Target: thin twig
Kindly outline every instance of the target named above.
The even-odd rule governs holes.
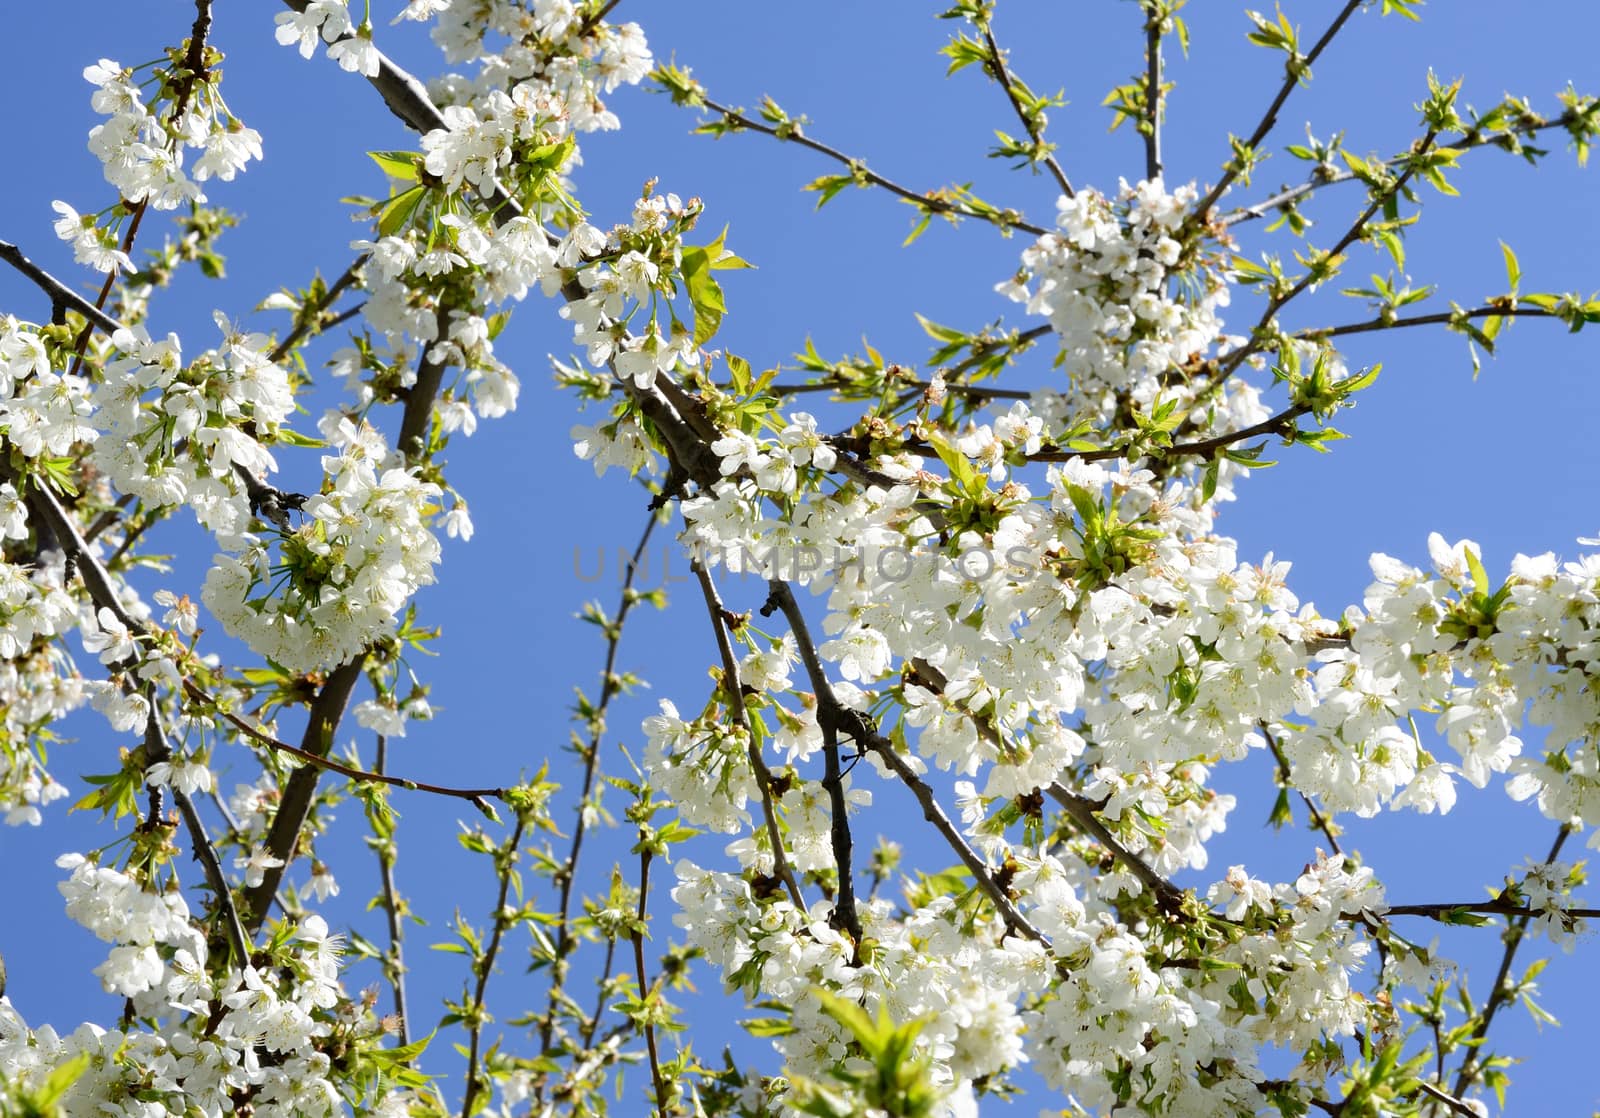
[[[1044,789],[1072,820],[1127,868],[1153,895],[1161,908],[1169,912],[1177,912],[1184,901],[1184,893],[1123,844],[1100,820],[1094,803],[1057,783],[1053,783]]]
[[[1144,134],[1146,161],[1146,179],[1152,181],[1160,179],[1163,174],[1161,123],[1162,79],[1162,25],[1164,14],[1156,4],[1146,6],[1146,80],[1145,103],[1147,128]]]
[[[579,795],[577,817],[566,859],[559,871],[559,899],[551,982],[544,1019],[540,1026],[540,1050],[548,1054],[553,1035],[557,1005],[563,993],[567,969],[566,961],[575,943],[570,918],[578,865],[590,819],[591,803],[609,705],[622,689],[616,667],[621,638],[627,617],[639,598],[632,589],[657,521],[657,514],[652,511],[624,572],[619,604],[608,633],[599,698],[589,718],[590,737],[583,750],[584,772]],[[545,1078],[541,1077],[534,1090],[541,1099],[545,1086]],[[597,1007],[594,1020],[598,1020],[603,1007]]]
[[[1418,1080],[1418,1086],[1421,1091],[1437,1101],[1444,1103],[1450,1110],[1467,1118],[1478,1118],[1479,1112],[1458,1098],[1447,1093],[1425,1080]]]
[[[70,553],[96,607],[107,610],[132,633],[145,633],[145,626],[125,611],[110,575],[84,541],[75,522],[43,484],[34,484],[26,490],[29,511],[41,521],[61,547]],[[200,861],[217,899],[218,912],[223,920],[228,941],[241,965],[248,960],[250,938],[243,926],[219,857],[189,796],[174,785],[171,791],[190,836],[194,857]],[[144,735],[147,764],[168,760],[173,753],[166,738],[155,686],[147,683],[143,693],[150,710]],[[123,675],[125,689],[133,689],[131,673]],[[10,469],[0,464],[0,475],[10,476]]]
[[[1296,789],[1306,809],[1313,825],[1326,838],[1333,853],[1340,856],[1344,854],[1337,837],[1337,832],[1331,818],[1323,814],[1310,794],[1301,789]],[[1273,734],[1265,721],[1258,724],[1278,768],[1281,786],[1285,788],[1292,787],[1292,769],[1281,744]]]
[[[640,883],[635,922],[630,934],[634,958],[640,1005],[647,1002],[654,989],[648,984],[643,945],[646,919],[651,853],[648,846],[640,845]],[[662,1072],[654,1026],[651,1016],[647,1012],[643,1024],[658,1118],[667,1118],[668,1087]]]
[[[76,311],[108,335],[123,327],[123,325],[26,257],[15,244],[0,240],[0,258],[35,284],[51,299],[52,315],[60,308],[68,308]]]
[[[1480,306],[1475,308],[1403,317],[1378,318],[1363,322],[1297,331],[1291,337],[1306,340],[1320,340],[1335,337],[1387,330],[1430,325],[1449,325],[1462,320],[1493,317],[1516,318],[1547,318],[1560,317],[1555,312],[1535,307]]]
[[[1075,191],[1067,175],[1046,146],[1042,133],[1021,103],[1013,87],[1013,80],[1005,64],[1005,53],[997,43],[989,19],[985,18],[978,24],[988,50],[990,66],[996,81],[1001,85],[1015,113],[1034,144],[1040,160],[1045,163],[1054,178],[1063,195],[1069,198],[1075,197]]]
[[[1243,147],[1252,150],[1258,148],[1277,122],[1277,115],[1293,91],[1309,73],[1310,69],[1350,17],[1365,0],[1347,0],[1345,5],[1309,53],[1302,57],[1287,61],[1285,79],[1249,139],[1244,142]],[[1204,197],[1193,212],[1191,220],[1203,224],[1212,208],[1243,171],[1243,166],[1235,164],[1225,168],[1221,178]]]
[[[299,321],[268,355],[268,360],[274,363],[281,361],[308,335],[328,328],[343,320],[344,316],[325,321],[323,317],[342,293],[356,282],[368,258],[365,254],[356,259],[325,291],[320,303],[315,309],[303,308]]]
[[[486,1016],[484,1009],[487,985],[507,926],[507,905],[514,865],[526,824],[525,816],[519,811],[514,829],[503,850],[506,864],[501,864],[502,854],[497,850],[495,860],[499,883],[490,938],[482,956],[475,961],[476,981],[470,1013],[466,1017],[464,1024],[469,1035],[469,1049],[461,1118],[471,1118],[478,1093],[486,1087],[481,1083],[479,1070],[481,1035]]]
[[[261,926],[280,882],[298,848],[314,797],[322,765],[311,762],[293,771],[282,785],[278,807],[263,845],[267,854],[281,864],[266,866],[261,883],[246,892],[247,927],[253,932]],[[325,760],[331,749],[337,728],[356,683],[361,676],[364,658],[358,657],[334,669],[309,705],[307,724],[297,754]]]
[[[410,1017],[408,1009],[403,946],[404,934],[404,901],[397,888],[394,871],[397,857],[395,842],[392,836],[375,843],[375,852],[379,863],[382,894],[390,946],[384,958],[384,968],[391,986],[398,1025],[398,1038],[402,1047],[410,1043]],[[383,775],[387,759],[387,735],[379,734],[376,739],[375,774]]]
[[[1260,202],[1238,208],[1216,219],[1215,223],[1224,227],[1261,218],[1273,210],[1287,205],[1326,186],[1357,180],[1359,176],[1349,170],[1324,173],[1318,170],[1304,183],[1284,189]],[[1439,150],[1462,152],[1489,145],[1500,145],[1503,141],[1520,136],[1531,136],[1545,130],[1567,126],[1579,116],[1569,109],[1556,117],[1524,129],[1508,129],[1490,132],[1470,131],[1459,141],[1439,146]],[[1383,161],[1382,166],[1390,168],[1409,157],[1408,153]]]
[[[841,731],[853,735],[860,718],[854,723],[848,718],[823,670],[803,614],[788,584],[781,580],[771,580],[769,602],[780,609],[789,623],[801,662],[805,667],[817,700],[817,719],[824,738],[825,764],[824,786],[829,796],[830,810],[830,843],[836,866],[838,882],[837,902],[831,923],[851,936],[853,950],[858,956],[863,933],[856,906],[853,863],[853,839],[848,820],[848,807],[841,769],[839,735]],[[865,747],[858,740],[858,749]]]
[[[221,717],[250,738],[275,751],[290,755],[311,766],[332,771],[359,783],[373,783],[477,802],[493,799],[506,800],[509,792],[504,788],[460,788],[431,784],[426,782],[353,767],[307,749],[289,744],[269,734],[231,712],[221,708],[215,699],[190,677],[184,677],[184,688],[191,698],[216,711]]]
[[[696,560],[690,564],[700,584],[723,666],[723,690],[735,723],[745,735],[748,756],[760,792],[765,825],[774,860],[774,872],[784,883],[797,910],[806,912],[803,895],[789,865],[778,823],[777,811],[772,794],[773,776],[755,742],[743,696],[738,663],[728,635],[724,618],[727,614],[712,577],[703,564]]]
[[[1422,158],[1432,147],[1438,133],[1430,129],[1419,141],[1406,168],[1386,187],[1371,198],[1368,205],[1333,247],[1323,255],[1324,259],[1337,258],[1363,234],[1367,224],[1390,199],[1398,195],[1422,164]],[[1316,274],[1315,269],[1309,269],[1285,292],[1272,294],[1248,341],[1228,355],[1219,365],[1223,376],[1217,378],[1217,384],[1250,357],[1262,349],[1265,332],[1281,309],[1313,284]]]
[[[1532,917],[1531,913],[1508,918],[1504,941],[1504,951],[1487,1000],[1471,1036],[1463,1041],[1465,1055],[1450,1094],[1462,1099],[1480,1071],[1479,1054],[1497,1012],[1511,1001],[1513,994],[1508,980],[1516,955]],[[1555,861],[1572,831],[1569,825],[1562,825],[1544,861],[1548,863]]]
[[[780,130],[748,115],[739,110],[702,97],[699,102],[712,111],[722,115],[734,128],[753,131],[799,145],[843,164],[857,177],[911,203],[916,207],[935,214],[967,217],[1006,229],[1018,229],[1041,237],[1049,231],[1028,222],[1012,211],[999,211],[999,216],[989,215],[956,202],[934,196],[932,192],[919,193],[873,171],[864,163],[828,145],[812,139],[806,135],[798,123],[794,123],[780,134]]]
[[[994,905],[1008,929],[1049,948],[1051,941],[1020,912],[1004,889],[995,881],[992,871],[960,833],[938,802],[930,785],[917,774],[886,737],[873,736],[866,745],[888,765],[900,781],[908,787],[922,808],[924,817],[940,834],[973,876],[974,882]]]

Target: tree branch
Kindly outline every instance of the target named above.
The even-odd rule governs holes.
[[[1287,63],[1285,79],[1259,122],[1243,147],[1256,150],[1275,125],[1278,113],[1301,80],[1309,75],[1310,69],[1350,17],[1361,5],[1364,0],[1347,0],[1344,6],[1308,54]],[[1243,168],[1236,165],[1226,168],[1221,178],[1202,199],[1194,211],[1191,220],[1203,224],[1212,208],[1242,172]]]
[[[936,196],[932,192],[918,193],[873,171],[865,164],[828,145],[807,137],[797,121],[781,133],[778,128],[746,115],[741,110],[723,105],[705,96],[699,100],[707,108],[723,116],[735,129],[750,130],[798,145],[823,155],[847,167],[853,175],[933,214],[972,218],[1005,229],[1018,229],[1041,237],[1049,231],[1028,222],[1013,211],[1000,211],[1003,219]]]
[[[1355,180],[1358,176],[1347,170],[1328,173],[1314,172],[1306,182],[1287,188],[1257,203],[1236,209],[1216,219],[1216,223],[1224,227],[1262,218],[1273,210],[1287,205],[1324,187]],[[1565,127],[1575,121],[1579,115],[1569,110],[1552,119],[1521,129],[1506,129],[1492,132],[1470,131],[1459,141],[1439,146],[1441,150],[1464,152],[1481,146],[1498,145],[1518,136],[1530,136],[1549,129]],[[1408,157],[1403,154],[1384,161],[1382,165],[1390,169]]]
[[[1097,814],[1097,805],[1057,783],[1052,783],[1045,790],[1070,818],[1128,869],[1152,894],[1161,908],[1171,914],[1180,910],[1184,899],[1184,892],[1168,881],[1128,848],[1102,823]]]
[[[1322,813],[1311,795],[1297,788],[1298,793],[1315,828],[1321,832],[1328,842],[1333,853],[1340,856],[1344,854],[1337,837],[1336,825]],[[1281,745],[1266,722],[1260,722],[1258,726],[1277,765],[1281,787],[1286,789],[1292,786],[1292,769]]]
[[[1061,191],[1068,199],[1075,196],[1074,188],[1061,166],[1049,151],[1042,133],[1025,109],[1013,88],[1013,80],[1005,64],[1005,53],[998,45],[988,18],[984,18],[978,25],[983,35],[994,77],[1004,90],[1014,111],[1039,153],[1039,161],[1044,162]]]
[[[392,991],[398,1024],[397,1035],[402,1048],[410,1043],[410,1019],[405,978],[406,971],[403,948],[404,934],[404,901],[397,888],[394,872],[397,854],[393,836],[382,839],[375,835],[372,841],[379,864],[382,898],[390,944],[383,963]],[[383,775],[387,761],[387,736],[378,734],[376,740],[375,774]]]
[[[794,635],[798,652],[817,698],[817,718],[824,737],[825,763],[824,785],[830,802],[830,842],[838,876],[838,899],[830,924],[850,934],[857,959],[863,934],[857,910],[853,874],[853,837],[850,829],[839,754],[839,732],[852,734],[861,719],[858,713],[852,722],[836,696],[823,670],[804,617],[787,583],[781,580],[771,580],[768,604],[762,607],[763,616],[768,615],[774,605],[784,614]]]
[[[759,788],[768,840],[773,852],[775,873],[784,883],[796,908],[803,913],[807,910],[803,896],[789,864],[778,825],[776,809],[772,794],[774,779],[756,744],[745,705],[738,664],[729,639],[724,619],[727,614],[710,573],[696,560],[690,565],[700,583],[723,666],[722,688],[735,721],[746,737],[747,754]]]
[[[216,713],[247,736],[274,751],[292,756],[310,766],[335,772],[359,783],[373,783],[472,801],[482,807],[482,802],[491,799],[507,800],[508,788],[457,788],[389,775],[380,771],[361,770],[302,747],[297,747],[274,737],[220,706],[217,700],[187,676],[183,681],[186,693],[193,699]]]
[[[1553,312],[1535,307],[1515,307],[1482,306],[1465,310],[1456,310],[1405,317],[1378,318],[1363,322],[1297,331],[1291,337],[1306,340],[1320,340],[1334,337],[1428,325],[1449,325],[1461,320],[1493,317],[1516,318],[1551,318],[1559,316]]]
[[[576,945],[569,919],[580,857],[588,829],[593,791],[607,715],[611,702],[622,690],[616,666],[624,624],[639,598],[633,591],[635,580],[657,522],[657,514],[652,511],[625,570],[618,608],[608,631],[599,698],[589,718],[589,738],[582,752],[584,769],[576,821],[566,859],[558,872],[559,902],[547,1008],[540,1026],[540,1048],[548,1057],[555,1026],[555,1016],[565,985],[568,957]],[[536,1094],[542,1099],[547,1077],[542,1075],[535,1087]],[[597,1008],[595,1020],[601,1015]]]
[[[1513,996],[1508,980],[1517,953],[1531,919],[1531,914],[1522,914],[1507,920],[1502,957],[1488,997],[1471,1037],[1462,1042],[1466,1052],[1450,1094],[1462,1098],[1481,1070],[1479,1058],[1483,1043],[1498,1011],[1510,1002]],[[1545,859],[1546,863],[1555,861],[1571,833],[1571,827],[1562,825]]]
[[[1161,143],[1162,63],[1162,23],[1165,15],[1158,6],[1146,6],[1146,82],[1145,99],[1148,129],[1144,134],[1146,161],[1146,179],[1153,181],[1161,178],[1163,174]]]

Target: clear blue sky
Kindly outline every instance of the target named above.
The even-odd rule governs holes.
[[[1353,437],[1326,457],[1298,451],[1248,482],[1221,522],[1247,560],[1271,551],[1294,562],[1293,587],[1331,616],[1360,598],[1372,550],[1423,563],[1428,531],[1478,540],[1494,573],[1516,552],[1574,554],[1574,538],[1600,530],[1595,422],[1600,415],[1600,334],[1523,321],[1474,383],[1463,338],[1425,329],[1350,340],[1350,366],[1383,361],[1384,377],[1338,425]],[[443,657],[419,664],[441,713],[395,747],[394,767],[422,779],[500,783],[563,746],[572,684],[593,688],[603,652],[591,629],[570,619],[586,596],[614,605],[616,550],[632,545],[643,523],[643,496],[612,475],[600,483],[569,451],[572,401],[549,388],[546,353],[568,354],[567,325],[535,298],[517,310],[499,348],[524,381],[520,410],[450,447],[450,480],[470,499],[478,536],[447,543],[440,584],[422,595],[426,621],[444,624]],[[913,363],[929,350],[912,312],[969,329],[1017,311],[990,290],[1013,270],[1024,239],[939,223],[908,249],[909,210],[881,193],[848,192],[819,214],[799,185],[837,167],[761,137],[690,138],[693,115],[635,89],[613,96],[624,130],[585,141],[579,193],[599,224],[621,219],[643,180],[707,201],[705,225],[758,267],[726,282],[731,311],[719,342],[763,367],[787,360],[810,337],[825,356],[855,351],[864,335],[889,358]],[[1055,201],[1048,179],[1005,171],[983,155],[995,127],[1016,131],[1000,92],[969,69],[947,82],[937,50],[954,25],[934,20],[937,5],[816,3],[800,6],[692,0],[657,6],[629,0],[617,15],[642,22],[658,59],[674,55],[721,101],[753,107],[764,93],[811,119],[810,133],[918,190],[958,181],[1047,223]],[[271,4],[218,6],[213,42],[227,53],[224,93],[236,113],[265,136],[265,162],[209,193],[247,220],[222,240],[230,277],[220,285],[187,278],[157,302],[151,332],[179,329],[191,354],[213,343],[212,307],[240,318],[275,288],[341,272],[361,231],[339,197],[384,190],[364,150],[416,146],[363,81],[272,43]],[[1509,90],[1552,114],[1560,87],[1600,90],[1600,9],[1585,0],[1551,0],[1517,19],[1492,0],[1457,0],[1424,8],[1421,25],[1360,14],[1282,114],[1277,145],[1343,129],[1354,151],[1392,153],[1411,140],[1427,71],[1465,79],[1464,100],[1485,107]],[[20,5],[6,15],[14,53],[0,83],[11,109],[11,172],[0,180],[0,234],[72,283],[89,281],[50,232],[55,197],[88,213],[111,201],[83,137],[96,120],[80,70],[102,56],[137,64],[188,32],[190,6],[80,0],[64,34],[58,6]],[[1504,288],[1499,239],[1519,252],[1526,290],[1595,291],[1600,242],[1595,171],[1579,171],[1559,140],[1538,171],[1496,151],[1473,152],[1455,177],[1463,199],[1429,199],[1423,224],[1408,237],[1410,276],[1465,305]],[[1016,72],[1040,89],[1064,88],[1071,105],[1052,113],[1052,138],[1073,181],[1108,189],[1141,173],[1142,152],[1128,127],[1109,135],[1101,96],[1140,66],[1139,10],[1129,2],[1063,3],[1001,3],[995,24]],[[13,1000],[31,1022],[111,1021],[120,1009],[89,974],[104,948],[62,914],[53,857],[109,837],[57,804],[41,830],[0,830],[6,918],[0,926]],[[1467,900],[1549,842],[1554,827],[1494,785],[1463,797],[1446,821],[1399,816],[1350,821],[1351,837],[1401,901]],[[1166,149],[1169,182],[1214,179],[1228,132],[1247,133],[1280,78],[1275,58],[1245,44],[1241,7],[1200,1],[1191,6],[1192,59],[1175,59]],[[400,879],[433,923],[411,935],[413,1011],[426,1032],[443,993],[460,990],[457,958],[426,953],[456,905],[480,924],[491,901],[488,873],[456,850],[453,806],[403,798]],[[1537,1037],[1520,1011],[1496,1023],[1493,1045],[1529,1057],[1512,1072],[1517,1113],[1588,1113],[1600,1098],[1584,1068],[1600,1018],[1592,941],[1545,971],[1546,1003],[1566,1025]],[[702,611],[678,583],[672,612],[631,623],[622,660],[655,688],[613,715],[611,737],[639,748],[638,721],[661,695],[697,706],[714,653]],[[1264,766],[1223,777],[1242,804],[1213,848],[1213,871],[1243,860],[1261,875],[1291,876],[1314,844],[1302,832],[1273,836],[1261,826],[1271,801]],[[377,881],[358,839],[359,811],[342,810],[339,914],[380,939],[379,923],[359,912]],[[59,779],[110,769],[119,741],[93,716],[51,758]],[[437,70],[437,53],[376,3],[379,44],[423,75]],[[1306,326],[1365,318],[1357,304],[1324,291],[1289,321]],[[40,320],[49,309],[33,289],[0,274],[0,311]],[[1493,932],[1445,940],[1485,989]],[[502,1018],[537,989],[513,952],[498,983]],[[210,549],[193,535],[178,537],[181,590],[196,588]],[[1326,192],[1324,243],[1352,217],[1360,198],[1350,185]],[[909,837],[915,824],[888,792],[867,831]],[[1236,198],[1255,199],[1300,172],[1280,155]],[[1337,7],[1328,0],[1294,3],[1289,16],[1314,36]],[[574,548],[588,570],[607,552],[606,578],[590,585],[574,578]],[[1388,263],[1358,254],[1345,280],[1354,285]],[[1042,347],[1018,373],[1033,384],[1050,375]],[[759,590],[730,585],[733,608],[759,605]],[[1257,312],[1241,298],[1229,320],[1238,329]],[[626,845],[590,849],[590,872]]]

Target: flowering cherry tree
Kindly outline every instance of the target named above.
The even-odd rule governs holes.
[[[67,915],[107,946],[94,975],[121,1008],[68,1032],[46,1024],[51,1008],[0,1000],[0,1115],[359,1114],[962,1115],[1018,1092],[1061,1114],[1484,1115],[1509,1081],[1490,1026],[1535,989],[1524,940],[1571,945],[1584,926],[1578,846],[1600,842],[1600,539],[1489,570],[1476,543],[1428,536],[1425,556],[1374,554],[1364,599],[1331,616],[1301,602],[1286,563],[1242,554],[1218,519],[1270,457],[1330,449],[1337,419],[1380,374],[1340,356],[1345,336],[1431,325],[1488,352],[1516,317],[1581,329],[1600,302],[1526,290],[1508,247],[1505,289],[1476,299],[1383,277],[1327,298],[1363,253],[1404,272],[1408,229],[1461,162],[1571,147],[1581,163],[1600,128],[1600,101],[1576,89],[1470,109],[1455,82],[1420,73],[1415,139],[1386,156],[1276,135],[1286,105],[1352,19],[1417,19],[1416,0],[1346,0],[1319,29],[1251,12],[1245,31],[1282,72],[1271,102],[1197,182],[1164,168],[1165,58],[1190,46],[1179,0],[1141,0],[1143,65],[1105,100],[1139,158],[1117,183],[1079,183],[1046,129],[1058,103],[1013,72],[988,0],[949,8],[948,70],[988,80],[1006,117],[993,154],[1033,173],[1047,216],[993,204],[966,187],[910,188],[831,146],[774,101],[736,109],[601,0],[396,0],[394,20],[428,23],[444,68],[427,80],[392,61],[370,6],[286,0],[275,37],[314,65],[335,64],[415,133],[414,149],[371,151],[388,193],[366,199],[349,269],[216,314],[214,335],[183,338],[154,326],[174,272],[219,273],[226,190],[270,145],[227,107],[210,0],[195,0],[193,24],[154,62],[82,59],[104,180],[55,205],[54,231],[97,285],[39,268],[20,246],[42,233],[21,214],[0,255],[38,296],[0,319],[0,807],[12,827],[46,826],[64,797],[103,820],[103,842],[57,860]],[[571,446],[598,474],[643,485],[644,533],[615,606],[592,606],[601,685],[579,693],[572,756],[484,789],[429,783],[390,764],[389,743],[434,714],[416,657],[438,632],[415,595],[441,575],[442,538],[470,541],[474,523],[442,453],[476,454],[522,391],[495,344],[517,303],[567,323],[576,357],[555,361],[558,384],[587,406]],[[756,133],[823,159],[819,205],[855,188],[892,193],[914,209],[913,238],[939,219],[1014,241],[1016,267],[972,289],[1012,305],[1008,321],[979,329],[925,321],[932,355],[824,357],[806,342],[796,370],[758,369],[717,337],[737,298],[738,228],[707,236],[694,183],[647,184],[628,213],[590,212],[571,172],[639,84],[670,96],[706,134]],[[1492,784],[1549,820],[1552,839],[1479,899],[1390,896],[1381,855],[1346,848],[1340,821],[1394,810],[1433,814]],[[674,535],[692,571],[678,629],[709,663],[710,688],[666,698],[621,751],[607,713],[640,682],[618,660],[630,613],[665,601],[634,578],[652,534]],[[489,887],[479,915],[414,912],[396,867],[405,798],[452,798]],[[1270,757],[1272,818],[1309,856],[1298,876],[1208,866],[1208,845],[1236,805],[1217,772]],[[364,817],[382,881],[370,924],[333,928],[323,912],[343,873],[326,828],[340,802]],[[679,1003],[692,978],[755,1010],[741,1056],[706,1059]],[[461,993],[441,1008],[407,996],[407,923],[421,915],[463,969]],[[1476,926],[1500,948],[1490,986],[1453,974],[1431,924]],[[169,575],[155,547],[200,532],[214,557],[196,586]],[[120,748],[52,754],[61,721],[84,706]],[[492,1000],[494,981],[520,955],[544,978],[535,1004]],[[917,805],[896,841],[866,842],[891,796]],[[1261,189],[1259,167],[1271,151],[1303,165],[1298,185]],[[1283,312],[1321,298],[1335,326],[1294,330]],[[610,823],[632,846],[622,858],[579,857]],[[1330,235],[1305,210],[1330,194],[1348,211]],[[374,958],[387,988],[356,989],[346,970]],[[723,596],[733,576],[762,580],[750,609]],[[1241,248],[1245,232],[1271,225],[1265,252]]]

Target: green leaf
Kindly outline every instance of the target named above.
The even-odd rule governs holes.
[[[368,151],[368,155],[389,177],[402,182],[417,182],[419,161],[423,158],[420,153],[405,151]]]
[[[824,175],[806,184],[803,190],[816,192],[820,195],[816,206],[819,209],[848,187],[855,183],[853,176],[846,174],[839,175]]]
[[[741,1023],[743,1028],[753,1037],[772,1037],[790,1035],[796,1031],[795,1027],[790,1020],[782,1018],[760,1018],[747,1020]]]
[[[327,445],[324,440],[301,434],[287,427],[281,426],[275,430],[277,441],[281,444],[299,447],[312,448],[321,448]]]
[[[1478,554],[1473,548],[1464,547],[1465,558],[1476,590],[1481,595],[1488,596],[1491,592],[1489,578]]]
[[[419,184],[391,198],[380,206],[377,212],[379,236],[391,236],[397,234],[410,221],[426,194],[426,188]]]
[[[1509,245],[1502,241],[1500,245],[1505,261],[1507,275],[1511,295],[1515,296],[1518,290],[1521,274],[1519,262],[1514,252]]]

